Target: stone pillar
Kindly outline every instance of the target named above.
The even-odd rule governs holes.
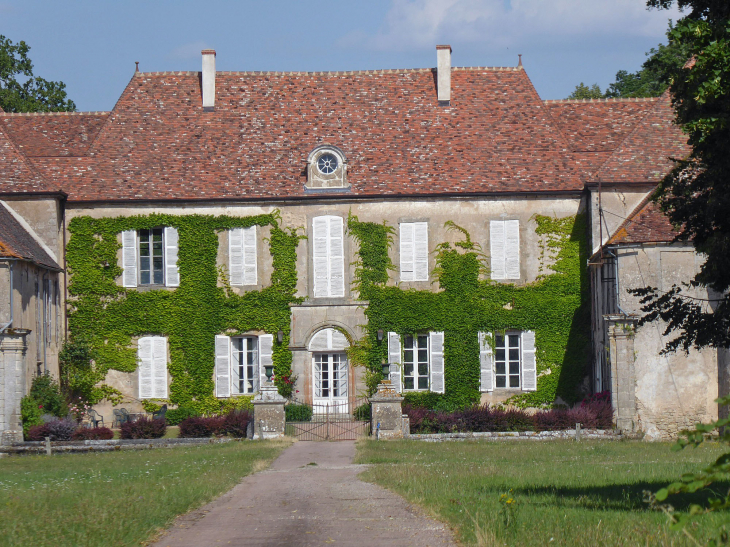
[[[7,445],[17,442],[23,442],[20,402],[25,393],[26,375],[25,357],[27,349],[27,343],[26,336],[31,332],[26,329],[13,329],[0,335],[0,443]]]
[[[280,437],[284,435],[285,427],[285,407],[286,399],[278,393],[278,390],[274,384],[270,382],[266,382],[261,386],[258,395],[253,399],[254,411],[254,439],[268,439]]]
[[[403,398],[396,391],[389,381],[386,380],[378,386],[378,390],[374,396],[370,398],[372,413],[371,431],[374,436],[377,434],[379,440],[398,439],[406,437],[409,431],[409,427],[404,427],[404,423],[408,425],[407,420],[402,413],[402,404]]]
[[[611,399],[615,422],[618,429],[626,433],[630,433],[636,431],[636,403],[635,390],[636,386],[634,342],[636,322],[637,318],[620,315],[604,315],[608,327],[609,341],[609,356],[611,368]]]

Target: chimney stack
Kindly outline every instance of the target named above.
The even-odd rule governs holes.
[[[451,98],[451,52],[452,50],[450,45],[437,45],[437,97],[440,106],[449,106]]]
[[[204,111],[213,111],[215,106],[215,84],[216,72],[215,63],[216,53],[214,49],[202,50],[202,103]]]

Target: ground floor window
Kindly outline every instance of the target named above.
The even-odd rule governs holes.
[[[415,336],[407,335],[404,340],[403,383],[404,390],[409,390],[413,391],[429,389],[429,338],[428,334],[420,334]]]
[[[520,388],[521,366],[521,358],[520,337],[520,333],[509,333],[505,334],[497,334],[495,338],[495,380],[497,388]]]
[[[231,338],[231,349],[232,365],[231,369],[232,377],[232,390],[233,394],[250,394],[255,392],[259,374],[258,369],[258,341],[256,337]]]
[[[348,364],[346,354],[342,353],[318,353],[313,356],[314,378],[314,398],[320,400],[329,400],[346,398],[348,394]]]

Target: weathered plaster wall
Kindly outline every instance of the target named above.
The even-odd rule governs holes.
[[[604,212],[602,230],[599,224],[599,195],[595,187],[590,193],[591,213],[591,248],[594,253],[601,243],[605,243],[631,213],[646,196],[653,186],[639,185],[603,185],[600,199],[602,208]],[[599,241],[603,235],[603,241]]]

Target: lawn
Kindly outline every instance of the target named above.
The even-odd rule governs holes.
[[[668,443],[597,441],[446,442],[432,443],[413,441],[378,442],[369,440],[359,442],[357,462],[374,464],[361,475],[362,479],[391,489],[453,527],[461,541],[470,545],[562,545],[566,546],[627,545],[697,545],[690,538],[669,530],[665,513],[649,509],[643,498],[644,490],[654,491],[679,478],[682,473],[697,470],[723,452],[717,444],[674,453]],[[730,520],[730,514],[702,515],[700,525],[689,529],[702,546],[721,523]],[[708,491],[702,497],[668,499],[678,510],[707,497]]]
[[[110,546],[137,545],[167,526],[176,516],[199,506],[233,487],[244,476],[266,467],[290,441],[246,441],[222,444],[120,452],[67,455],[11,457],[0,459],[0,545],[25,546]]]

